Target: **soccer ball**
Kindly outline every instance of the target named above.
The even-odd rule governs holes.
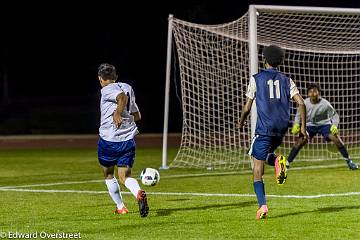
[[[142,170],[140,177],[142,184],[146,185],[147,186],[154,186],[158,183],[160,179],[160,175],[158,171],[159,170],[157,170],[153,168],[146,168]]]

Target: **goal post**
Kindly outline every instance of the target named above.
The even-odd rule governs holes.
[[[163,135],[162,157],[162,164],[159,168],[165,170],[169,168],[168,166],[167,153],[168,130],[169,108],[170,91],[171,63],[171,55],[173,28],[173,16],[174,15],[170,14],[168,20],[168,29],[167,46],[167,50],[166,71],[165,93],[164,108],[164,114]]]
[[[174,37],[180,70],[183,122],[181,146],[170,167],[233,169],[247,168],[251,160],[247,154],[256,124],[256,111],[253,104],[251,116],[251,124],[246,126],[241,131],[235,128],[236,121],[240,116],[242,106],[246,100],[245,93],[250,76],[263,69],[262,49],[271,44],[279,45],[286,50],[285,60],[279,69],[294,80],[301,94],[305,99],[307,83],[317,83],[322,88],[321,95],[333,105],[340,117],[340,133],[353,159],[360,158],[360,33],[360,9],[338,8],[250,5],[249,10],[244,16],[232,22],[218,25],[205,25],[192,23],[171,17],[169,24],[170,45],[167,57],[168,68],[166,89],[170,86],[171,37]],[[316,137],[300,153],[296,161],[311,161],[336,160],[341,158],[340,154],[320,137]],[[162,167],[167,167],[166,148],[168,101],[168,89],[165,93],[164,139]],[[288,154],[296,138],[288,132],[279,151],[283,154]],[[293,121],[296,110],[295,103],[291,109],[291,121]]]
[[[255,6],[256,5],[250,5],[248,14],[249,14],[248,42],[249,50],[249,78],[258,72],[258,53],[257,32],[257,10]],[[251,137],[255,137],[255,132],[257,116],[257,112],[255,100],[252,105],[250,116],[251,132]]]

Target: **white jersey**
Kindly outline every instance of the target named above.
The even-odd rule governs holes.
[[[101,98],[100,102],[101,118],[100,123],[99,134],[101,138],[107,141],[114,142],[121,142],[129,140],[134,138],[134,136],[138,133],[138,129],[131,113],[139,112],[138,106],[135,101],[135,96],[134,92],[132,88],[129,84],[123,83],[117,82],[119,83],[112,83],[106,86],[101,89]],[[128,96],[128,101],[122,114],[123,121],[118,129],[113,120],[113,114],[117,107],[117,103],[116,98],[122,92]]]
[[[306,126],[317,126],[333,124],[337,126],[338,126],[339,122],[339,116],[336,112],[332,105],[325,99],[324,98],[320,98],[319,102],[315,104],[311,103],[310,98],[307,98],[304,100],[305,104],[307,113]],[[299,123],[300,121],[300,114],[301,113],[297,112],[295,118],[295,123]]]

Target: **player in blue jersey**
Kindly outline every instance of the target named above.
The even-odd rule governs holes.
[[[118,177],[121,183],[125,185],[137,199],[141,217],[146,217],[149,209],[146,194],[140,187],[136,179],[131,177],[131,169],[133,165],[135,156],[135,143],[134,138],[138,131],[135,121],[141,120],[141,115],[135,100],[135,95],[131,86],[125,83],[115,82],[117,78],[116,68],[112,65],[106,63],[100,65],[98,69],[98,77],[101,87],[101,99],[100,103],[101,117],[101,121],[99,130],[98,155],[98,159],[104,173],[105,178],[105,182],[111,197],[116,204],[116,208],[115,213],[120,214],[126,214],[128,211],[123,202],[119,185],[115,175],[115,166],[117,166]]]
[[[283,137],[287,131],[290,118],[290,112],[291,98],[298,104],[302,124],[305,124],[306,114],[306,110],[303,98],[301,97],[297,88],[292,80],[275,68],[282,63],[284,58],[284,50],[274,44],[264,48],[263,53],[265,61],[265,69],[251,77],[246,94],[247,99],[236,127],[242,128],[248,115],[250,113],[253,101],[255,100],[257,109],[257,118],[255,136],[253,137],[249,153],[252,157],[253,161],[253,184],[259,206],[256,215],[256,219],[260,219],[265,218],[268,212],[263,181],[264,167],[265,162],[275,167],[276,176],[276,180],[279,185],[283,184],[287,178],[286,169],[286,160],[284,156],[280,155],[275,155],[274,151],[282,142]],[[302,125],[300,131],[306,140],[307,138],[306,129]]]
[[[307,88],[308,98],[305,99],[305,103],[307,111],[306,129],[309,134],[310,139],[317,134],[321,134],[326,141],[332,141],[336,146],[346,162],[350,170],[358,170],[358,165],[351,160],[348,152],[345,146],[338,133],[338,125],[340,120],[338,115],[332,105],[325,99],[320,97],[320,89],[319,85],[312,83]],[[294,159],[303,146],[308,142],[301,137],[299,137],[297,141],[294,145],[288,157],[287,169],[289,165]],[[299,133],[300,127],[300,118],[299,113],[296,113],[295,119],[293,127],[291,131],[294,135]]]

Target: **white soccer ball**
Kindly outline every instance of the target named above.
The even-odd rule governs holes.
[[[158,183],[160,179],[160,175],[158,171],[159,170],[157,170],[153,168],[146,168],[142,170],[140,177],[142,184],[144,184],[146,186],[154,186]]]

